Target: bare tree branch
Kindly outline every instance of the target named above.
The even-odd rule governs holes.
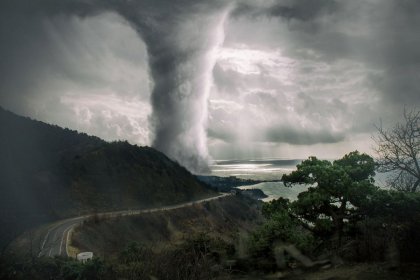
[[[390,174],[387,183],[390,187],[400,190],[415,192],[420,184],[420,166],[419,162],[420,152],[420,110],[416,109],[410,110],[404,109],[404,119],[402,123],[397,123],[392,129],[385,129],[381,123],[376,127],[378,134],[373,139],[377,145],[376,152],[379,156],[378,161],[378,171]]]

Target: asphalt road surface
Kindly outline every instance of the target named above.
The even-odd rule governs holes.
[[[46,256],[50,257],[59,256],[68,256],[67,245],[70,237],[69,232],[75,227],[85,221],[95,216],[104,217],[112,217],[134,215],[138,215],[144,213],[156,212],[161,211],[166,211],[191,206],[195,204],[205,202],[222,198],[231,195],[229,194],[222,194],[217,196],[185,203],[156,208],[137,210],[130,210],[100,213],[86,215],[59,221],[53,224],[48,228],[40,245],[42,247],[37,257]]]

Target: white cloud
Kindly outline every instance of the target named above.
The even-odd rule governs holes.
[[[141,145],[150,145],[150,139],[151,137],[148,125],[148,119],[151,113],[151,107],[149,103],[142,101],[137,98],[133,99],[125,99],[121,96],[110,93],[103,93],[97,94],[87,94],[79,95],[73,94],[63,96],[60,100],[63,105],[71,109],[74,113],[76,117],[73,124],[78,130],[90,132],[94,131],[96,135],[108,141],[117,140],[128,140],[133,143]]]

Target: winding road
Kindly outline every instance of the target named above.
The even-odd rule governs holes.
[[[46,229],[46,231],[40,245],[40,250],[38,257],[46,256],[50,257],[59,256],[69,256],[68,249],[68,245],[70,237],[70,233],[76,226],[89,219],[95,216],[111,218],[113,217],[137,215],[154,212],[172,210],[190,206],[201,203],[222,198],[232,194],[221,194],[221,195],[204,199],[189,202],[185,203],[161,207],[159,208],[154,208],[138,210],[129,210],[110,212],[91,214],[63,220],[56,222]]]

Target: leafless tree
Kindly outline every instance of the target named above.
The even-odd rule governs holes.
[[[378,172],[386,172],[390,174],[387,182],[389,186],[396,189],[406,191],[415,192],[420,184],[420,168],[419,164],[420,150],[420,110],[416,109],[408,110],[404,109],[404,121],[396,124],[392,129],[386,129],[381,125],[377,127],[378,135],[373,138],[377,145],[376,151],[379,157],[378,162]]]

